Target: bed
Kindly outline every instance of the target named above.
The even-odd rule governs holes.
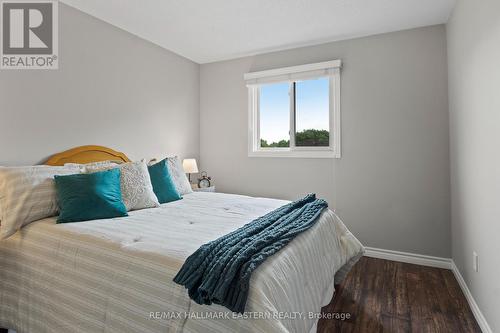
[[[194,192],[177,201],[154,208],[130,212],[130,217],[79,223],[55,224],[55,218],[47,218],[25,226],[13,236],[0,242],[0,327],[15,329],[17,333],[70,332],[314,332],[322,306],[328,304],[333,296],[335,283],[339,283],[363,253],[363,247],[331,210],[325,210],[317,223],[259,266],[252,276],[245,314],[234,313],[219,305],[199,305],[190,299],[185,288],[172,281],[187,257],[203,244],[222,236],[263,215],[287,203],[287,201],[219,193]],[[54,155],[46,164],[83,163],[106,160],[130,161],[124,154],[100,146],[85,146]]]

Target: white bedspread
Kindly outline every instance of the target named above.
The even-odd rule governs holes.
[[[0,326],[14,329],[19,333],[70,332],[309,332],[317,320],[309,316],[309,312],[317,313],[332,297],[333,278],[340,280],[362,253],[364,248],[332,211],[325,211],[313,228],[300,235],[282,250],[264,262],[253,274],[246,309],[248,318],[235,318],[232,312],[218,305],[202,306],[190,300],[185,289],[172,281],[185,259],[201,245],[217,238],[286,203],[286,201],[225,194],[196,192],[185,196],[183,200],[163,205],[159,208],[130,212],[130,217],[56,225],[54,217],[32,223],[10,238],[0,243]]]

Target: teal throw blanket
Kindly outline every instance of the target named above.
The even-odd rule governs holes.
[[[199,304],[220,304],[235,312],[244,312],[249,290],[249,283],[252,272],[263,262],[285,246],[298,235],[313,226],[318,219],[323,210],[327,208],[327,203],[321,199],[316,199],[315,194],[308,194],[303,198],[285,205],[255,220],[228,234],[201,246],[198,250],[188,257],[180,270],[174,278],[175,282],[186,287],[191,298]]]

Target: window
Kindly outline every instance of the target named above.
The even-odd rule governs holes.
[[[261,148],[280,147],[290,147],[289,137],[290,91],[290,87],[289,83],[278,83],[276,84],[263,85],[260,89],[259,103],[260,117],[260,144]]]
[[[245,74],[245,78],[249,91],[249,157],[300,157],[323,158],[340,158],[340,152],[340,60],[321,63],[305,65]]]

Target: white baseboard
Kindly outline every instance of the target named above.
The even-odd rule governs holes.
[[[474,315],[483,333],[491,333],[493,332],[482,313],[477,304],[468,287],[459,270],[453,260],[451,269],[465,296]]]
[[[449,269],[453,272],[457,281],[458,282],[475,318],[483,333],[492,333],[492,331],[471,293],[460,272],[452,259],[448,258],[437,257],[404,252],[382,249],[369,247],[365,247],[365,256],[369,257],[389,260],[426,266]]]
[[[407,263],[440,268],[448,269],[452,269],[452,259],[448,258],[437,257],[418,254],[389,250],[369,247],[365,247],[365,256],[370,257],[389,260]]]

